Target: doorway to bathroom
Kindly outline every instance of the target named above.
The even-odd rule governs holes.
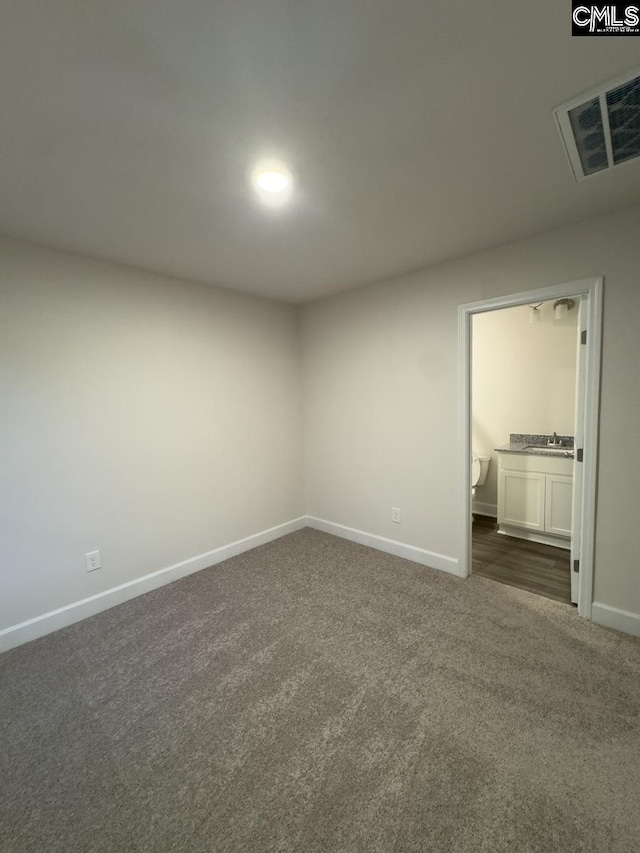
[[[591,279],[470,304],[459,307],[460,411],[460,551],[463,573],[474,573],[567,603],[573,602],[582,616],[590,619],[593,581],[594,521],[602,288],[602,279]]]

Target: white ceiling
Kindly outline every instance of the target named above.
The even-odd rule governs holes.
[[[552,0],[454,3],[444,0],[4,0],[0,36],[0,232],[155,271],[296,302],[364,284],[640,202],[640,161],[574,184],[550,113],[554,106],[640,64],[640,40],[632,38],[571,38],[570,5]],[[298,176],[295,203],[282,213],[260,209],[253,200],[245,177],[255,161],[265,156],[280,156]]]

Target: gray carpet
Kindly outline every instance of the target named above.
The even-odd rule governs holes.
[[[572,608],[480,578],[465,581],[311,530],[304,530],[0,656],[2,749],[0,763],[0,847],[3,853],[109,851],[440,851],[463,853],[514,851],[624,853],[640,850],[640,641],[581,621]]]

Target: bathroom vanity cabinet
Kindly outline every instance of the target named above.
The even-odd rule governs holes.
[[[498,518],[499,532],[512,536],[570,549],[573,481],[573,458],[509,453],[499,453],[498,488]]]

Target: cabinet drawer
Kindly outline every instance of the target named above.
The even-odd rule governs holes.
[[[504,470],[538,472],[539,473],[558,474],[570,476],[573,474],[573,468],[574,460],[571,458],[548,456],[542,456],[508,453],[510,454],[501,453],[499,456],[499,467]]]

